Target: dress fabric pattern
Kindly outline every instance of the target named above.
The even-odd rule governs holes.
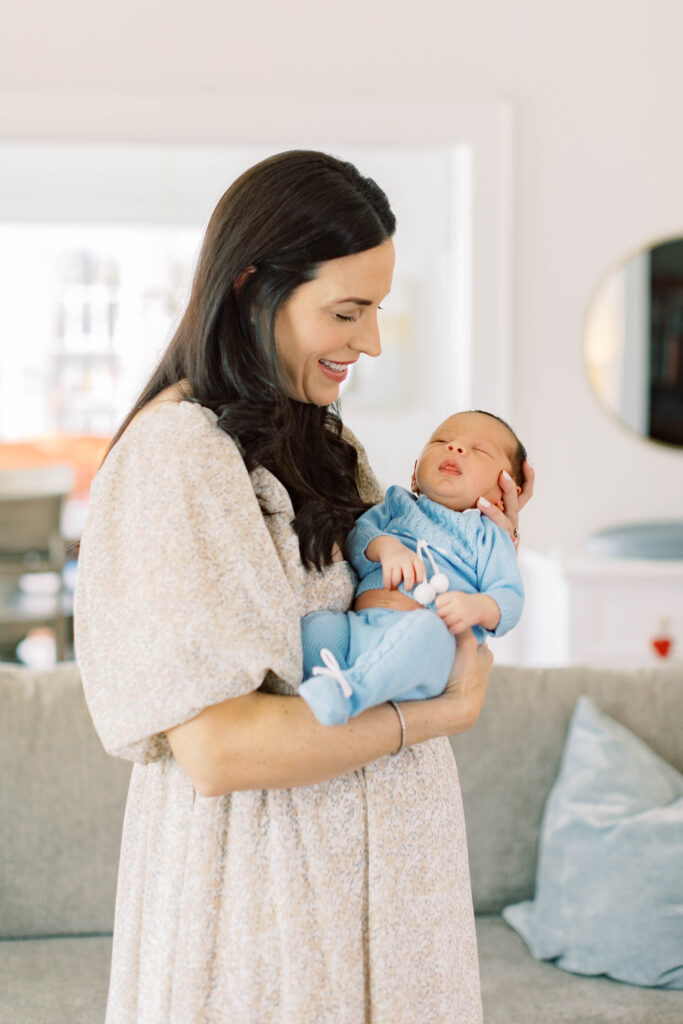
[[[300,617],[314,610],[349,608],[356,578],[345,561],[318,572],[301,566],[289,497],[279,481],[262,468],[248,474],[235,443],[217,425],[214,412],[184,400],[151,408],[129,427],[96,477],[81,548],[75,610],[77,654],[92,718],[107,752],[134,761],[123,828],[107,1024],[481,1024],[481,1009],[477,955],[463,814],[456,768],[446,738],[421,744],[324,783],[290,789],[238,792],[213,798],[199,796],[172,755],[163,731],[192,718],[205,707],[259,688],[293,696],[301,681]],[[360,446],[359,483],[365,501],[381,501],[381,493]]]

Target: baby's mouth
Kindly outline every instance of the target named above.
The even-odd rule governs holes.
[[[462,475],[462,471],[458,462],[454,459],[445,459],[439,466],[439,471],[451,475],[458,476]]]

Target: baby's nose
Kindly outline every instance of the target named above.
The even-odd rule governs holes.
[[[457,452],[459,454],[465,454],[466,448],[462,443],[450,443],[447,447],[448,450]]]

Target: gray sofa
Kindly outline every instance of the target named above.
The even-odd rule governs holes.
[[[104,755],[86,712],[76,666],[66,663],[46,673],[0,664],[0,1024],[98,1024],[104,1020],[119,839],[130,765]],[[533,895],[539,826],[545,800],[557,772],[564,739],[577,695],[586,692],[600,708],[632,729],[671,763],[683,771],[683,670],[674,668],[634,672],[578,669],[536,670],[496,667],[478,726],[454,741],[466,809],[474,901],[477,913],[485,1024],[607,1024],[682,1024],[683,992],[643,989],[602,978],[581,978],[532,959],[521,939],[501,920],[501,907]],[[405,1022],[420,1024],[419,1007],[414,1007]]]

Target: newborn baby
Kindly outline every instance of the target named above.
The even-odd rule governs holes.
[[[360,516],[346,541],[346,556],[359,575],[353,612],[315,612],[301,620],[305,678],[298,692],[323,724],[340,724],[369,707],[390,700],[414,700],[435,696],[445,689],[455,654],[454,635],[470,627],[479,641],[508,632],[518,621],[523,607],[523,589],[512,539],[475,507],[481,497],[503,509],[503,494],[498,482],[502,471],[513,478],[520,493],[526,450],[509,426],[493,414],[477,411],[453,414],[436,429],[415,463],[411,492],[398,486],[389,487],[385,500]]]

